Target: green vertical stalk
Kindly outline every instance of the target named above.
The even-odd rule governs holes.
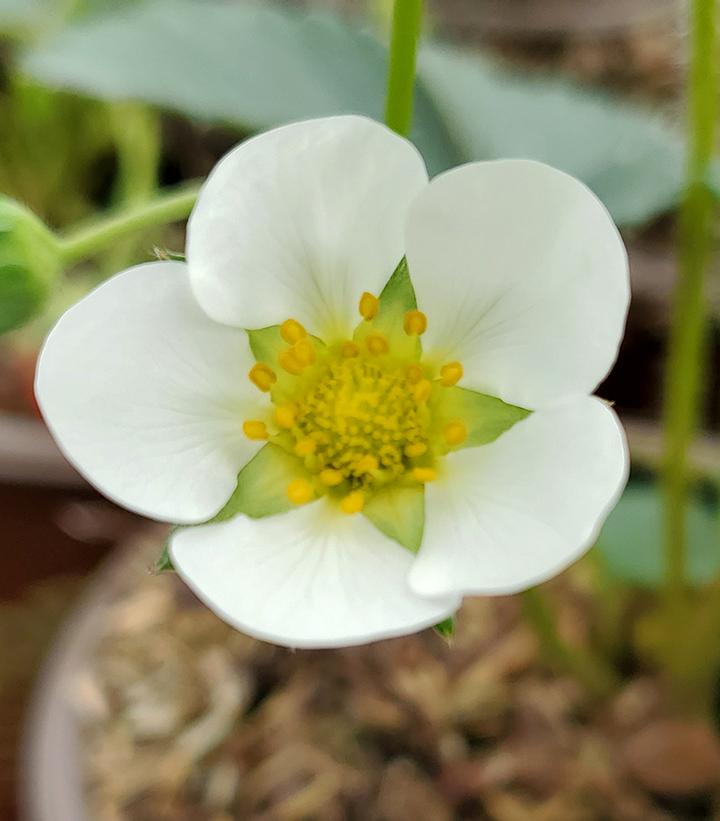
[[[679,219],[678,278],[674,297],[665,384],[663,481],[664,503],[665,610],[670,624],[682,624],[687,602],[687,542],[686,521],[689,482],[688,449],[697,428],[705,363],[704,344],[706,326],[705,275],[710,253],[713,209],[713,196],[706,182],[714,148],[717,86],[716,37],[716,0],[692,0],[690,11],[690,63],[688,81],[688,131],[687,181]]]
[[[601,656],[596,656],[588,649],[569,645],[560,637],[554,613],[539,588],[535,587],[527,590],[521,594],[522,611],[524,619],[534,632],[538,640],[542,654],[550,665],[574,676],[584,685],[587,691],[598,697],[605,697],[617,687],[618,681],[614,671]]]
[[[390,49],[385,119],[386,124],[400,135],[409,136],[412,120],[417,47],[420,35],[423,13],[423,0],[396,0],[393,13]]]

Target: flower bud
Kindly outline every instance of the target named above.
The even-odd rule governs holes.
[[[20,326],[31,319],[41,311],[47,299],[52,285],[61,267],[59,244],[54,234],[36,215],[19,203],[9,198],[0,196],[0,334]]]

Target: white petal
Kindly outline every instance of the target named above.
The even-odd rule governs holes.
[[[65,455],[87,479],[111,499],[142,514],[159,519],[191,524],[214,516],[234,490],[238,471],[258,448],[242,434],[242,420],[257,413],[259,400],[246,375],[253,362],[245,333],[212,322],[193,299],[184,263],[157,262],[134,267],[111,278],[63,315],[45,342],[37,367],[36,394],[46,422]]]
[[[258,136],[238,146],[217,165],[204,186],[189,222],[187,253],[193,290],[204,309],[218,321],[253,329],[279,323],[292,316],[324,339],[347,333],[358,323],[357,304],[363,291],[379,292],[404,254],[404,227],[409,205],[428,181],[422,158],[412,144],[372,120],[356,116],[341,116],[295,123]]]
[[[426,487],[426,521],[424,541],[410,575],[410,585],[420,595],[439,595],[451,592],[505,594],[522,590],[548,579],[577,559],[594,541],[603,521],[626,484],[628,465],[624,434],[614,413],[598,399],[587,397],[566,402],[555,408],[536,412],[488,445],[459,451],[447,458],[447,477]]]
[[[322,500],[283,514],[255,520],[241,515],[225,523],[180,530],[171,541],[171,555],[176,569],[199,596],[218,615],[233,626],[258,638],[287,646],[316,648],[353,645],[413,632],[442,621],[460,605],[459,597],[425,598],[414,595],[406,582],[413,555],[382,535],[362,515],[345,516]]]
[[[435,178],[412,207],[407,232],[407,257],[420,308],[428,314],[429,326],[423,340],[424,348],[444,360],[461,360],[465,370],[464,385],[528,408],[544,407],[565,395],[592,393],[615,361],[624,326],[629,298],[627,259],[623,243],[606,209],[587,187],[568,175],[540,163],[520,159],[468,164]]]

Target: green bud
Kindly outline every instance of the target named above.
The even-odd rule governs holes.
[[[0,195],[0,334],[23,325],[39,313],[46,303],[52,286],[61,268],[61,260],[58,241],[52,231],[31,211],[12,199]]]

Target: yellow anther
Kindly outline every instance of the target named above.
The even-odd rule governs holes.
[[[291,318],[284,321],[280,327],[280,334],[284,341],[291,345],[297,342],[306,336],[306,329],[296,320]]]
[[[308,338],[304,338],[297,341],[292,347],[292,351],[298,361],[303,367],[313,364],[316,358],[316,352],[313,344]]]
[[[370,353],[375,356],[379,356],[387,353],[389,349],[389,345],[387,340],[382,334],[370,334],[365,338],[365,343]]]
[[[355,473],[367,473],[378,469],[378,459],[374,456],[370,454],[366,454],[359,459],[354,466]]]
[[[405,313],[404,318],[404,330],[407,335],[420,336],[427,330],[427,318],[424,313],[418,310],[412,310]]]
[[[428,467],[414,467],[412,470],[412,475],[415,480],[421,483],[426,483],[431,482],[437,479],[437,472],[434,468]]]
[[[317,444],[316,440],[308,437],[300,440],[295,444],[294,449],[295,454],[299,456],[308,456],[314,453],[317,448]]]
[[[363,492],[360,490],[355,490],[350,493],[341,500],[340,505],[342,511],[347,514],[358,513],[363,510],[365,498]]]
[[[293,375],[299,375],[302,371],[304,366],[298,359],[295,353],[292,349],[285,349],[278,356],[279,363],[284,370]]]
[[[404,453],[407,457],[411,458],[418,457],[426,453],[428,448],[426,442],[416,442],[408,445],[404,448]]]
[[[347,341],[343,343],[341,350],[341,355],[345,358],[353,358],[358,356],[360,352],[359,346],[355,342]]]
[[[407,367],[406,371],[406,375],[408,380],[411,384],[415,384],[419,382],[424,378],[424,374],[423,370],[418,364],[412,364]]]
[[[340,471],[330,468],[326,468],[320,472],[320,478],[324,485],[332,487],[339,485],[343,480],[343,475]]]
[[[459,362],[452,362],[442,366],[440,370],[441,384],[448,387],[456,384],[462,377],[464,372],[462,364]]]
[[[379,299],[369,292],[364,292],[361,297],[359,303],[359,311],[364,320],[370,321],[378,314],[379,308]]]
[[[460,420],[448,423],[443,430],[443,436],[447,444],[452,445],[460,445],[467,437],[468,433],[466,425]]]
[[[428,379],[423,379],[417,383],[413,389],[412,395],[415,402],[419,404],[427,401],[432,391],[432,384]]]
[[[286,491],[288,499],[294,504],[299,505],[309,502],[314,497],[314,490],[310,482],[304,479],[295,479],[287,487]]]
[[[275,410],[275,419],[278,426],[286,429],[290,429],[294,426],[296,418],[296,410],[293,406],[278,406]]]
[[[268,439],[268,433],[266,425],[263,421],[255,420],[248,420],[243,422],[243,431],[247,438],[254,440],[264,440]]]
[[[263,363],[258,363],[253,366],[249,372],[248,377],[261,391],[268,392],[277,380],[277,376],[269,366]]]

